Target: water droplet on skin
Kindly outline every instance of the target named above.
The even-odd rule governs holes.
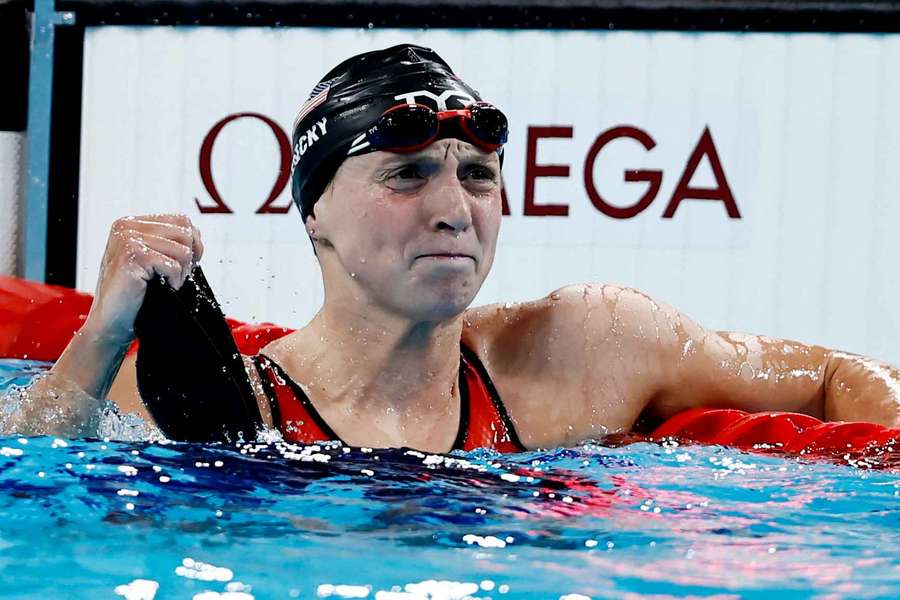
[[[364,264],[366,263],[366,259],[365,257],[361,257],[360,259],[360,263]]]
[[[355,272],[351,272],[350,275],[353,279],[354,278],[356,277],[356,273]]]
[[[554,292],[555,293],[550,294],[550,299],[554,301],[558,301],[560,299],[560,295],[558,293]]]

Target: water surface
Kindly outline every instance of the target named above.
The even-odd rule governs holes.
[[[442,456],[406,450],[371,450],[334,445],[298,446],[275,440],[265,444],[209,445],[12,436],[0,440],[0,596],[22,598],[319,598],[664,598],[900,598],[900,478],[892,472],[742,452],[727,448],[636,443],[618,447],[589,443],[573,448],[502,456],[486,450]],[[0,360],[0,387],[27,378],[42,365]]]

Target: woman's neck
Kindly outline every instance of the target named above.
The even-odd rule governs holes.
[[[375,310],[356,311],[327,303],[296,338],[297,348],[286,348],[311,395],[335,408],[364,415],[394,413],[397,419],[434,414],[445,414],[455,402],[459,362],[459,346],[462,327],[462,315],[446,321],[414,322]]]

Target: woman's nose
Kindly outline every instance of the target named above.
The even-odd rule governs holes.
[[[466,231],[472,224],[472,218],[469,194],[454,173],[447,177],[440,178],[436,183],[440,183],[431,195],[430,193],[426,203],[428,212],[429,224],[433,230],[442,230],[454,233],[460,233]]]

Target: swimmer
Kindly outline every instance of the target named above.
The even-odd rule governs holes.
[[[900,427],[900,371],[880,361],[816,346],[748,334],[710,331],[674,308],[633,289],[601,284],[572,285],[530,302],[470,308],[492,265],[501,219],[501,170],[508,125],[502,112],[457,77],[436,52],[419,46],[400,45],[351,57],[330,71],[315,88],[294,123],[292,192],[321,268],[325,292],[323,307],[305,327],[271,343],[243,361],[265,424],[295,441],[338,439],[354,447],[409,447],[433,453],[484,446],[506,451],[563,446],[661,420],[693,407],[730,407],[753,411],[794,411],[829,420],[862,420]],[[120,219],[113,224],[100,273],[94,304],[86,323],[34,393],[49,392],[61,415],[41,433],[65,434],[96,407],[84,399],[105,399],[115,379],[116,390],[134,389],[134,361],[122,363],[149,280],[160,274],[177,290],[204,253],[200,233],[185,215],[155,215]],[[21,418],[20,429],[28,430],[28,417]]]

